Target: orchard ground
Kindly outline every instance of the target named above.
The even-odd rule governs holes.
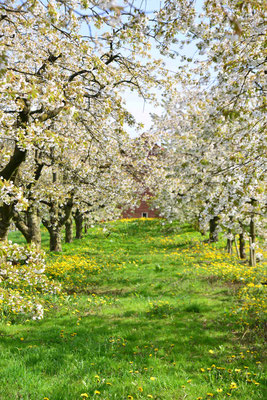
[[[25,320],[16,316],[6,316],[0,327],[1,352],[0,359],[0,400],[26,399],[37,400],[64,400],[93,399],[105,400],[152,399],[170,400],[223,399],[257,400],[267,398],[264,368],[264,329],[266,306],[266,277],[262,263],[254,269],[225,254],[223,240],[212,246],[203,242],[203,237],[188,225],[169,224],[160,220],[122,220],[93,227],[84,238],[63,246],[63,253],[48,255],[47,275],[61,282],[63,287],[62,295],[46,300],[45,318],[40,321]],[[21,242],[21,238],[17,232],[10,235],[13,241]],[[48,237],[44,234],[44,247],[48,247]]]

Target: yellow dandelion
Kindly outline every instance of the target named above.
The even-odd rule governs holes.
[[[96,394],[100,394],[101,392],[97,390],[96,389],[94,393]]]
[[[150,377],[151,382],[152,381],[155,381],[157,379],[154,377]]]
[[[237,388],[237,384],[235,382],[231,382],[230,389],[236,389]]]
[[[89,397],[87,393],[82,393],[80,396],[80,397],[87,398]]]
[[[143,388],[142,387],[138,387],[138,390],[141,392],[143,392]]]

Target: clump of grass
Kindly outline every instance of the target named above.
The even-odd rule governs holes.
[[[171,314],[173,308],[171,304],[167,301],[161,300],[157,301],[151,302],[149,304],[149,309],[147,312],[148,316],[155,317],[166,317],[170,314]]]
[[[195,303],[192,303],[185,307],[185,311],[189,313],[199,313],[201,312],[201,308],[199,304]]]

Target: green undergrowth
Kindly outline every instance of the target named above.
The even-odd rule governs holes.
[[[203,238],[188,225],[170,224],[160,220],[126,220],[102,224],[91,229],[84,238],[63,246],[63,254],[49,254],[47,275],[62,284],[62,295],[47,299],[45,318],[40,321],[20,320],[15,316],[9,316],[0,326],[0,399],[63,400],[76,400],[84,398],[104,400],[149,399],[167,400],[226,399],[254,400],[266,399],[264,365],[264,342],[265,280],[263,266],[251,269],[223,252],[223,240],[214,246],[203,243]],[[20,241],[18,233],[13,233],[13,240]],[[45,248],[49,239],[44,236]]]

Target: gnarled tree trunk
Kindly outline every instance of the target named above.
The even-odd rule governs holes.
[[[50,251],[59,252],[63,251],[62,250],[61,237],[61,227],[51,227],[49,231],[50,237]]]
[[[217,242],[218,240],[218,226],[219,218],[218,216],[214,216],[210,221],[209,226],[210,224],[209,241],[210,242]]]
[[[254,216],[252,215],[250,222],[250,236],[249,240],[250,244],[250,258],[249,262],[250,266],[254,267],[256,264],[256,251],[255,247],[256,243],[256,238],[255,227]]]
[[[67,243],[71,243],[73,240],[73,225],[71,217],[70,220],[69,218],[65,224],[65,242]]]
[[[28,243],[33,243],[35,244],[37,248],[41,248],[41,231],[40,226],[41,220],[38,214],[38,210],[34,207],[31,207],[26,213],[25,218],[24,218],[19,214],[15,214],[14,217],[14,221],[16,225],[16,226],[23,235]]]
[[[78,209],[77,209],[74,215],[75,224],[76,228],[76,239],[80,239],[82,238],[83,228],[83,216]]]
[[[240,233],[239,236],[239,247],[240,259],[246,259],[245,244],[245,242],[244,233]]]
[[[5,167],[0,170],[0,177],[7,181],[15,182],[18,172],[20,165],[25,161],[26,155],[26,150],[20,148],[16,142],[13,153]],[[0,207],[0,241],[7,240],[8,232],[12,216],[13,218],[13,205],[5,205]],[[24,104],[23,108],[18,114],[16,125],[16,127],[24,129],[26,127],[29,120],[30,112],[30,105],[28,100],[22,99]]]
[[[73,199],[74,193],[70,193],[70,197],[67,200],[63,208],[59,207],[59,205],[57,201],[49,203],[49,213],[50,215],[49,220],[44,219],[42,220],[44,225],[48,231],[50,236],[50,251],[54,251],[58,252],[62,251],[61,238],[62,227],[66,224],[66,222],[70,220],[73,204]],[[56,176],[52,179],[56,180]]]
[[[49,220],[43,219],[42,220],[44,225],[48,231],[50,236],[50,251],[61,252],[62,250],[61,240],[61,236],[62,224],[60,224],[59,217],[59,207],[57,202],[56,201],[50,203],[49,212]]]
[[[6,241],[8,238],[9,226],[10,228],[12,213],[12,206],[10,205],[2,204],[4,205],[0,207],[0,241]]]
[[[228,238],[227,241],[227,251],[231,256],[233,252],[233,240]]]

